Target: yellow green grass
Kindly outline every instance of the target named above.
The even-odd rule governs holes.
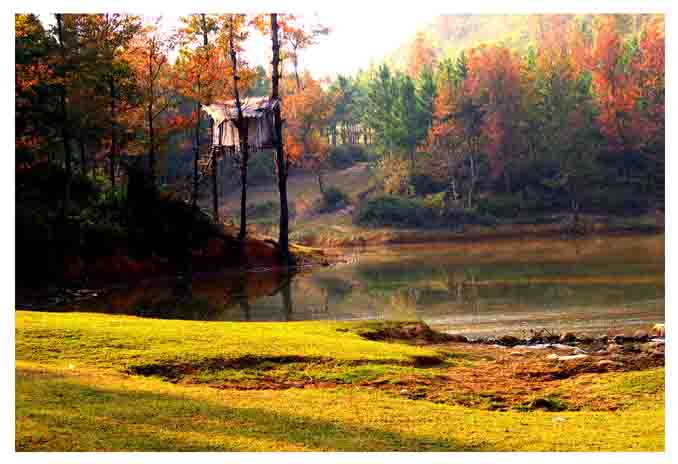
[[[626,406],[613,412],[588,410],[553,412],[492,411],[404,398],[381,389],[351,385],[352,379],[395,378],[401,375],[430,376],[443,369],[454,370],[456,363],[471,362],[453,353],[444,354],[432,348],[365,340],[356,333],[365,328],[362,323],[297,322],[293,323],[238,323],[170,321],[78,313],[62,314],[17,311],[16,316],[16,446],[18,450],[197,450],[430,451],[599,451],[662,451],[664,444],[663,370],[606,374],[563,382],[558,392],[564,396],[581,394],[605,398],[607,394],[626,400]],[[291,377],[294,363],[309,375],[339,383],[325,388],[301,388],[244,390],[220,385],[222,380],[258,382],[266,377],[255,369],[277,371],[272,377]],[[168,366],[210,366],[191,373],[192,383],[134,373],[139,366]],[[213,362],[248,361],[253,365],[230,365],[220,370]],[[418,367],[417,359],[440,359],[439,365]]]

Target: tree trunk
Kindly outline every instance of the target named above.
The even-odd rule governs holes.
[[[317,175],[319,188],[321,195],[324,195],[325,192],[324,187],[323,173],[322,169],[318,168]]]
[[[60,93],[59,98],[59,104],[61,123],[61,128],[64,150],[65,161],[64,159],[66,179],[64,188],[62,209],[61,210],[61,216],[64,217],[67,215],[70,205],[72,176],[71,165],[71,154],[70,135],[68,125],[68,117],[66,107],[66,91],[64,83],[59,86]],[[56,14],[58,36],[62,65],[65,65],[66,59],[63,41],[62,20],[62,14]]]
[[[579,205],[577,201],[573,198],[571,201],[572,217],[572,233],[576,233],[578,229],[579,219]]]
[[[283,321],[290,321],[293,311],[293,302],[291,292],[292,279],[292,275],[288,274],[284,278],[286,282],[282,286],[280,292],[281,292],[283,311]]]
[[[111,148],[109,156],[109,173],[112,188],[115,188],[116,184],[115,171],[115,166],[117,155],[117,135],[115,89],[115,85],[113,79],[109,79],[109,94],[110,100],[111,122]]]
[[[154,82],[151,77],[149,84],[149,99],[147,111],[149,130],[149,158],[150,182],[153,188],[155,188],[155,165],[156,161],[155,156],[155,133],[153,123],[154,117],[153,113],[154,91]],[[148,68],[149,76],[153,76],[152,71],[153,53],[149,57]]]
[[[289,252],[289,214],[287,200],[287,161],[285,158],[282,134],[282,121],[280,103],[275,108],[274,113],[276,144],[276,163],[278,178],[278,186],[280,198],[280,209],[279,238],[278,242],[282,261],[285,265],[290,264],[291,259]],[[273,60],[272,61],[272,92],[271,97],[274,101],[279,99],[279,59],[280,49],[278,33],[277,13],[271,14],[271,29]]]
[[[193,170],[193,185],[191,202],[193,210],[197,210],[197,201],[199,186],[199,168],[200,146],[200,134],[201,120],[200,116],[201,104],[199,100],[196,104],[196,113],[195,142]]]
[[[149,140],[150,144],[149,153],[149,174],[151,186],[155,188],[156,183],[155,174],[155,167],[156,163],[155,152],[155,133],[153,123],[152,105],[149,103]]]
[[[84,136],[81,134],[78,140],[79,144],[80,152],[80,166],[81,174],[85,176],[87,175],[86,151],[84,139]]]
[[[212,188],[213,206],[213,210],[214,216],[216,221],[219,222],[219,203],[218,180],[218,164],[217,149],[213,146],[211,146],[211,160]],[[212,120],[210,132],[213,132],[213,122]]]
[[[302,90],[302,86],[298,72],[298,59],[296,50],[295,50],[292,57],[293,63],[294,72],[296,83],[298,93]]]
[[[243,118],[242,109],[242,104],[240,98],[238,83],[239,80],[237,62],[237,54],[235,49],[233,23],[234,19],[232,18],[230,23],[229,40],[230,55],[233,78],[233,85],[237,114],[237,127],[241,156],[241,183],[240,228],[238,236],[239,240],[245,240],[247,233],[247,217],[246,213],[247,203],[247,182],[249,154],[247,121]]]
[[[473,204],[473,198],[476,180],[477,174],[476,174],[474,153],[471,153],[470,158],[470,164],[471,176],[467,200],[467,207],[468,209],[472,208]]]
[[[576,179],[575,181],[571,182],[569,186],[570,194],[571,206],[572,220],[571,233],[578,233],[579,223],[579,219],[580,205],[578,199],[578,187]]]

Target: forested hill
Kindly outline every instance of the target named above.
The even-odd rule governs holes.
[[[384,61],[398,69],[406,69],[418,42],[422,41],[433,50],[438,60],[445,57],[456,58],[460,51],[474,47],[484,43],[501,43],[507,47],[523,51],[536,43],[541,27],[545,27],[544,20],[548,15],[483,15],[460,14],[456,15],[441,15],[419,29],[417,33],[384,59]],[[641,15],[616,15],[619,31],[624,35],[640,31],[645,23],[658,15],[643,14]],[[594,15],[562,15],[563,22],[580,21],[584,29],[590,31]]]

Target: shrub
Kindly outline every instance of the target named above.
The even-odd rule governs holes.
[[[514,194],[502,194],[482,199],[477,202],[477,209],[480,213],[500,218],[516,218],[522,215],[532,215],[567,210],[570,205],[568,196],[565,192],[558,190],[554,190],[526,188],[526,189]]]
[[[514,195],[496,195],[494,196],[482,199],[477,202],[477,211],[483,214],[504,218],[509,218],[518,216],[523,208],[519,197]]]
[[[332,168],[339,169],[344,169],[349,167],[358,162],[362,162],[367,161],[368,157],[364,147],[357,145],[337,145],[339,146],[332,147],[328,156],[328,163]]]
[[[641,195],[631,186],[621,186],[617,187],[597,187],[584,192],[580,201],[582,208],[587,211],[623,215],[635,215],[640,213],[648,208],[648,202],[647,198]]]
[[[337,187],[329,186],[323,190],[319,212],[330,212],[335,211],[344,207],[350,203],[348,195]]]
[[[63,196],[64,188],[66,181],[66,174],[63,167],[54,163],[42,162],[24,169],[17,169],[15,178],[17,202],[28,201],[35,201],[40,203],[39,207],[52,208],[57,208]],[[99,191],[91,179],[75,171],[72,176],[71,187],[71,198],[74,208],[90,203]]]
[[[479,211],[475,209],[470,210],[464,210],[461,214],[457,209],[456,216],[454,212],[446,214],[446,222],[451,223],[456,220],[458,224],[470,224],[484,226],[493,227],[499,224],[499,220],[495,217]]]
[[[436,211],[443,212],[446,210],[445,192],[438,192],[440,193],[430,194],[426,195],[423,200],[423,204],[432,209]]]
[[[247,217],[252,219],[256,219],[267,218],[275,216],[279,214],[279,207],[278,203],[271,200],[269,200],[261,203],[251,204],[247,206]]]
[[[82,255],[87,257],[102,256],[110,256],[115,254],[118,249],[126,244],[127,234],[120,224],[108,222],[102,222],[98,223],[88,223],[83,225],[82,230]]]
[[[411,227],[422,228],[452,228],[467,224],[474,224],[488,226],[494,226],[498,223],[495,218],[483,212],[458,208],[448,209],[443,206],[442,194],[430,195],[423,200],[413,199],[406,199],[390,196],[378,197],[368,202],[361,207],[356,217],[356,223],[366,226]]]
[[[371,200],[364,205],[359,211],[356,219],[359,224],[369,226],[413,227],[430,227],[439,224],[438,218],[435,212],[432,208],[425,205],[422,201],[407,199],[391,196],[383,196]]]
[[[446,183],[435,179],[430,174],[416,173],[410,177],[410,182],[414,189],[416,195],[423,196],[438,193],[444,191],[447,187]]]
[[[248,164],[248,174],[247,178],[250,185],[260,185],[270,183],[276,180],[276,176],[275,165],[270,152],[266,151],[251,153]],[[234,169],[234,173],[240,180],[240,169]]]
[[[266,219],[277,220],[280,214],[280,210],[278,201],[272,200],[267,200],[260,203],[248,204],[246,213],[248,220],[262,220]],[[296,213],[296,205],[292,202],[288,202],[288,211],[290,218],[294,218]],[[239,222],[239,207],[237,217]]]
[[[323,192],[323,200],[326,206],[330,207],[339,208],[344,206],[349,203],[349,199],[347,194],[343,191],[338,188],[331,185],[331,186],[325,188]]]
[[[377,164],[376,175],[377,180],[382,187],[384,192],[388,195],[398,195],[409,196],[414,192],[414,188],[411,183],[411,165],[410,161],[401,156],[395,155],[384,155],[379,160]]]

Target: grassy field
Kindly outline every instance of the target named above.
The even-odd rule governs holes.
[[[481,356],[442,346],[425,347],[366,340],[358,333],[375,329],[381,324],[308,322],[276,323],[236,323],[169,321],[78,313],[60,314],[17,311],[16,316],[16,449],[21,450],[235,450],[249,451],[278,450],[353,451],[392,450],[425,451],[558,451],[573,450],[662,451],[664,446],[664,369],[580,376],[547,385],[550,396],[569,400],[573,406],[556,413],[516,406],[493,411],[489,402],[431,401],[416,394],[421,387],[447,377],[446,386],[458,374],[471,375],[476,368],[486,370],[485,363],[505,363],[484,351]],[[477,398],[491,398],[496,392],[479,391]],[[456,393],[448,388],[447,394],[451,399]]]

